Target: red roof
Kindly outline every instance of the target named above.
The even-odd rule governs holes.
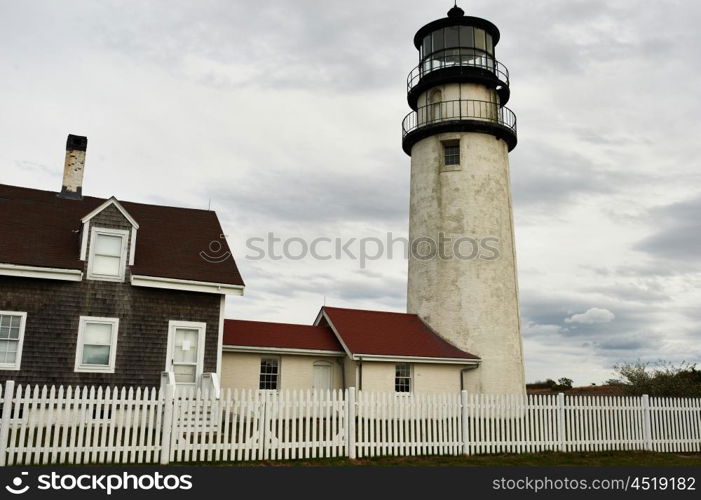
[[[479,359],[479,358],[456,347],[443,339],[432,330],[415,314],[361,310],[330,307],[323,307],[322,309],[347,348],[355,355],[376,355],[470,359]]]
[[[135,265],[131,267],[132,274],[226,284],[244,285],[233,256],[218,263],[206,261],[200,256],[201,252],[211,252],[210,247],[213,241],[222,244],[215,256],[232,255],[227,243],[221,236],[223,232],[215,212],[202,210],[152,205],[119,201],[139,225],[135,254]],[[86,196],[81,200],[62,199],[54,192],[10,186],[0,183],[0,263],[82,270],[84,262],[80,261],[80,237],[81,219],[107,200]]]
[[[253,321],[227,319],[224,323],[224,336],[223,345],[228,346],[267,347],[335,351],[343,354],[343,349],[330,328],[322,326],[311,326],[295,324],[274,323]]]

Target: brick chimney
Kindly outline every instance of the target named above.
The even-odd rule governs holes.
[[[69,134],[67,139],[63,181],[60,197],[71,199],[82,199],[82,189],[87,143],[87,137]]]

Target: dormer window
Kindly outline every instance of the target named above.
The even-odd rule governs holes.
[[[90,254],[88,264],[88,279],[110,281],[124,281],[128,243],[128,239],[129,231],[125,230],[101,228],[93,228],[90,244]]]

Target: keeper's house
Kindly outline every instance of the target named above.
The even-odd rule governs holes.
[[[0,185],[0,383],[10,379],[20,383],[159,386],[162,371],[168,371],[179,385],[195,386],[204,382],[218,384],[221,363],[225,294],[242,295],[244,285],[214,212],[127,202],[82,196],[82,184],[87,138],[70,135],[67,143],[63,187],[60,193]],[[218,250],[216,255],[210,255],[212,247]]]

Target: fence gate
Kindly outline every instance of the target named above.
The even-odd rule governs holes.
[[[346,400],[344,391],[338,390],[294,391],[271,392],[264,393],[263,455],[264,459],[290,459],[346,456],[347,451],[346,440]]]
[[[218,400],[215,395],[196,391],[184,391],[175,394],[172,401],[173,409],[169,462],[218,461],[242,461],[263,459],[265,399],[263,394],[258,391],[248,390],[233,390],[225,389]]]

